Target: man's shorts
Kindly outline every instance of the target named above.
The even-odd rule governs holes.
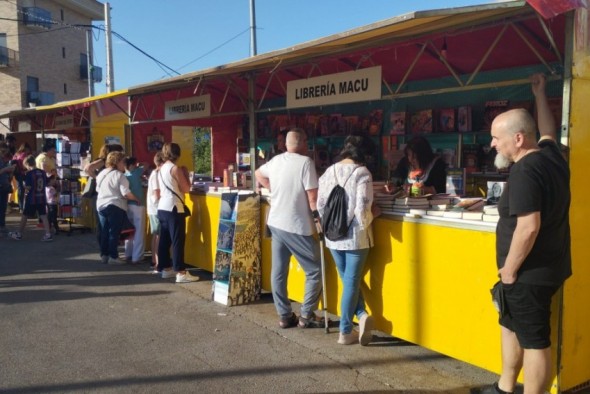
[[[158,215],[148,215],[149,219],[150,227],[150,234],[154,235],[159,234],[160,234],[160,222],[157,216]]]
[[[24,215],[29,218],[33,218],[37,215],[39,216],[46,215],[47,211],[46,206],[46,204],[30,204],[26,203],[23,212]]]
[[[522,349],[544,349],[550,347],[550,310],[552,297],[559,287],[551,286],[543,286],[524,284],[517,281],[513,284],[509,285],[504,284],[503,288],[507,311],[506,315],[499,320],[500,325],[516,333],[515,334]]]

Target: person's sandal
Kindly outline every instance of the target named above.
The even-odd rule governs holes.
[[[298,327],[301,328],[323,328],[325,325],[325,320],[323,317],[319,317],[314,314],[313,311],[310,317],[306,318],[302,316],[299,317]]]
[[[284,317],[280,319],[279,324],[280,328],[284,329],[296,326],[298,323],[298,319],[295,313],[293,313],[288,317]]]

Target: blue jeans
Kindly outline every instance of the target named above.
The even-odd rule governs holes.
[[[350,334],[353,328],[353,324],[352,320],[355,315],[359,318],[366,313],[365,304],[360,287],[363,269],[369,251],[368,247],[367,249],[351,250],[337,250],[329,249],[332,255],[340,277],[343,284],[343,290],[340,307],[341,311],[341,316],[339,328],[340,332],[344,334]]]
[[[301,308],[301,315],[308,318],[317,308],[322,288],[321,277],[320,252],[318,243],[313,236],[304,236],[280,230],[269,226],[272,236],[272,256],[271,283],[274,302],[279,317],[290,317],[292,313],[291,305],[287,290],[287,282],[290,257],[294,255],[305,274],[306,278],[304,299]]]
[[[123,220],[127,214],[126,211],[114,205],[109,205],[98,212],[101,230],[100,235],[100,253],[102,257],[106,255],[112,258],[118,258],[118,247]]]
[[[158,210],[158,218],[160,222],[160,240],[158,246],[158,270],[162,270],[173,266],[174,272],[185,271],[184,255],[185,241],[186,236],[185,231],[186,223],[184,215],[177,213],[176,207],[171,211]],[[172,246],[172,260],[171,262],[170,249]]]

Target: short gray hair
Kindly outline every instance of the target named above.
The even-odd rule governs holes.
[[[287,133],[286,140],[286,146],[292,148],[297,148],[301,146],[305,143],[306,134],[304,130],[300,128],[293,128]]]

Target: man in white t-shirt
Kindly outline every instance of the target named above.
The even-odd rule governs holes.
[[[271,191],[271,205],[267,223],[272,235],[272,261],[271,280],[274,303],[280,318],[279,327],[286,328],[297,325],[302,328],[311,327],[324,327],[324,321],[313,313],[317,308],[321,291],[321,273],[319,244],[314,237],[315,228],[311,212],[316,210],[318,179],[313,160],[306,156],[307,148],[307,138],[304,130],[295,128],[288,132],[286,139],[287,152],[278,155],[258,169],[255,174],[257,181]],[[287,291],[287,280],[291,255],[295,257],[306,274],[305,292],[299,319],[292,310]]]

